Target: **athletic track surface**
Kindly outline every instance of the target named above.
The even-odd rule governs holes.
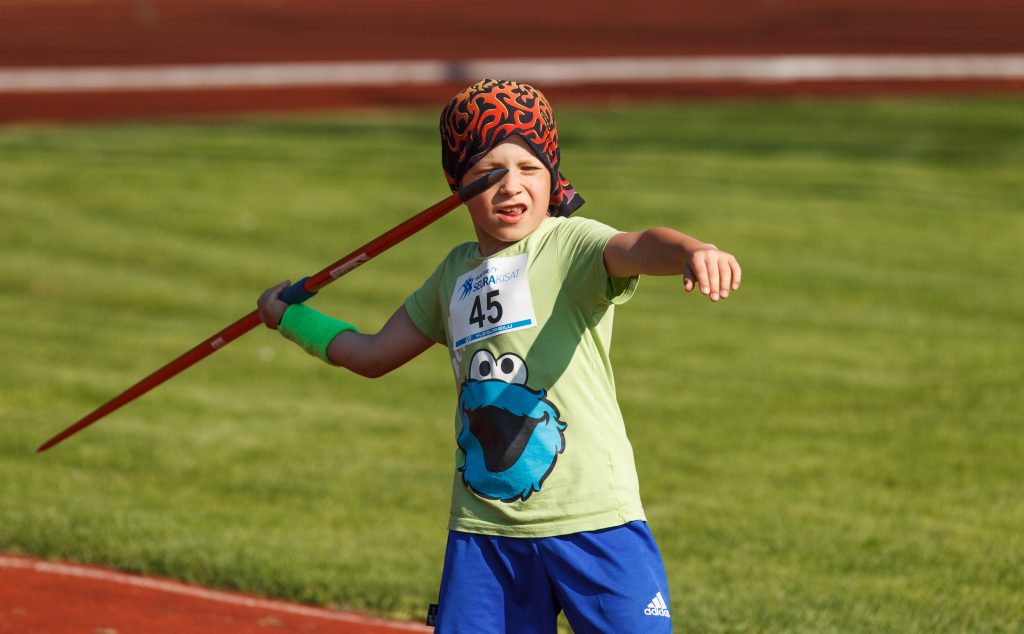
[[[460,87],[487,74],[534,81],[556,104],[677,98],[1024,92],[1024,3],[1019,0],[608,0],[519,0],[513,3],[488,3],[477,0],[385,0],[354,2],[319,0],[0,0],[0,122],[90,120],[431,104],[438,107]],[[0,634],[129,634],[235,634],[277,631],[346,634],[431,631],[425,627],[273,601],[85,566],[0,555]]]
[[[519,0],[509,3],[449,0],[0,0],[0,120],[77,120],[413,104],[441,104],[459,88],[488,74],[536,82],[554,103],[634,100],[671,97],[908,94],[944,92],[1000,92],[1024,90],[1024,1],[1011,0]],[[592,62],[584,74],[579,58]],[[570,67],[558,62],[573,57]]]
[[[270,634],[274,632],[321,634],[407,634],[411,632],[432,632],[433,628],[411,623],[396,623],[365,616],[285,603],[241,594],[210,590],[169,580],[130,575],[95,567],[0,555],[0,632],[7,634]]]

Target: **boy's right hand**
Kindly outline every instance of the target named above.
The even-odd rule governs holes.
[[[280,293],[291,284],[290,280],[285,280],[278,284],[265,290],[260,297],[257,302],[258,313],[261,320],[268,328],[277,329],[283,315],[289,304],[279,298]]]

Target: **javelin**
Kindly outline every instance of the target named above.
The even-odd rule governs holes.
[[[289,304],[302,303],[330,283],[427,226],[463,203],[468,201],[502,179],[507,169],[497,169],[466,185],[449,197],[413,216],[314,275],[303,278],[280,293],[280,298]],[[254,310],[119,394],[40,446],[36,452],[43,452],[175,376],[249,331],[261,323],[258,312]]]

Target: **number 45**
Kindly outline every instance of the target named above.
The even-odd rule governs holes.
[[[483,309],[480,294],[474,298],[474,302],[469,319],[470,323],[475,324],[477,328],[483,328],[485,319],[492,324],[498,323],[501,319],[503,312],[502,305],[496,300],[499,294],[498,290],[486,292],[486,317]]]

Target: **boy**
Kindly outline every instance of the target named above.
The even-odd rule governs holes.
[[[609,355],[614,306],[628,300],[641,275],[683,275],[686,292],[697,286],[715,302],[740,285],[740,268],[733,255],[667,228],[624,234],[592,220],[567,217],[584,202],[560,172],[558,138],[549,104],[535,88],[512,81],[484,80],[457,94],[441,115],[442,164],[452,190],[499,167],[510,170],[503,180],[467,203],[478,241],[456,246],[421,287],[411,294],[376,335],[367,335],[300,304],[289,306],[277,298],[289,281],[266,290],[257,303],[262,321],[324,360],[366,376],[381,376],[438,343],[448,346],[459,394],[456,412],[456,463],[449,534],[435,627],[438,633],[555,632],[557,612],[563,611],[576,633],[671,632],[668,585],[660,555],[645,521],[632,453],[616,400]]]

